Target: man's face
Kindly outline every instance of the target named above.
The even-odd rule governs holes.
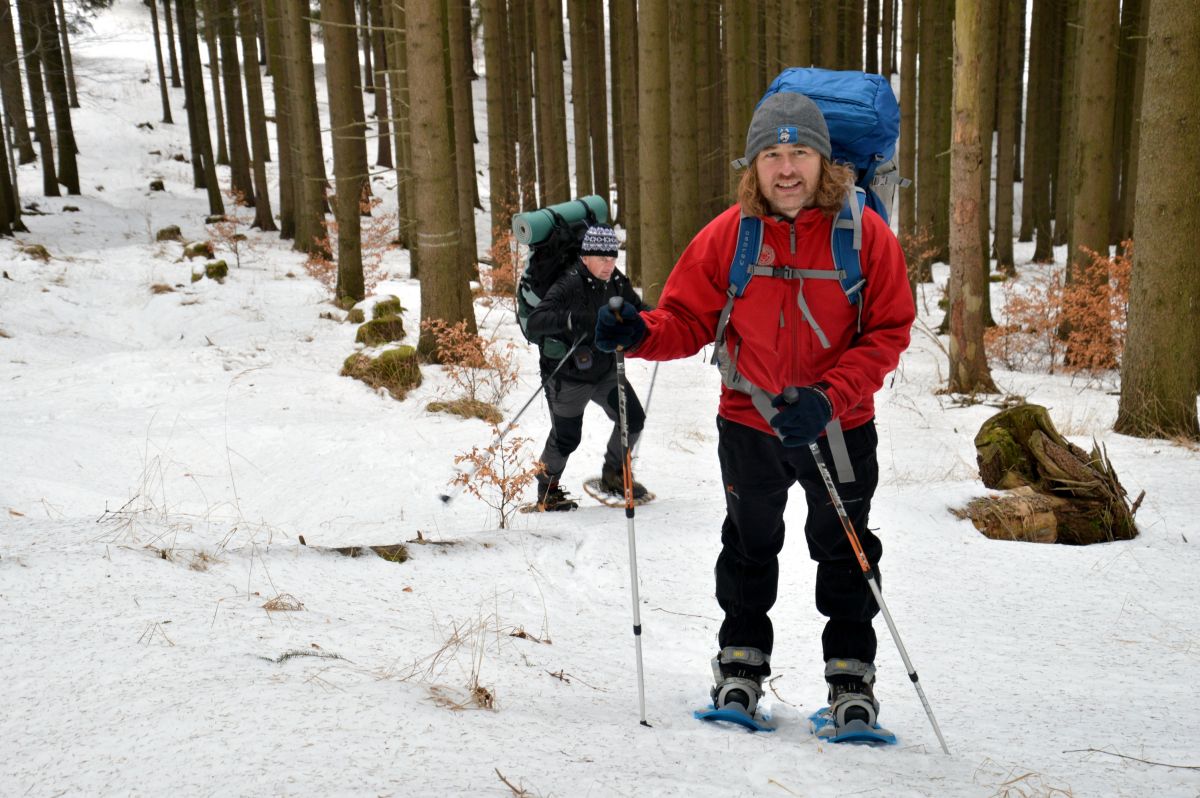
[[[807,146],[791,144],[776,144],[763,149],[755,159],[754,166],[760,190],[773,213],[793,219],[802,209],[810,206],[821,175],[821,155]]]
[[[616,266],[617,258],[612,256],[594,255],[587,255],[580,258],[592,276],[602,281],[607,282],[610,278]]]

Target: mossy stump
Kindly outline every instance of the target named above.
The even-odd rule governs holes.
[[[1025,539],[1081,545],[1131,539],[1138,534],[1132,517],[1141,498],[1131,506],[1106,454],[1096,445],[1090,454],[1066,440],[1054,427],[1045,407],[1024,403],[996,414],[985,422],[975,438],[979,471],[985,487],[1012,492],[1008,495],[973,501],[961,514],[972,519],[986,536],[1007,539]],[[1047,521],[1046,513],[1053,515],[1053,525]],[[989,502],[989,507],[981,507],[977,502]]]
[[[206,264],[204,272],[205,276],[222,284],[224,280],[228,275],[228,266],[225,260],[219,260]]]
[[[178,241],[182,242],[182,232],[178,225],[169,225],[157,231],[155,240],[158,242],[171,241]]]
[[[377,346],[385,343],[402,340],[406,334],[402,320],[397,316],[381,318],[376,318],[361,325],[356,334],[356,342],[369,346]]]
[[[420,385],[422,378],[416,348],[409,346],[402,346],[397,348],[388,350],[374,358],[361,353],[353,354],[345,360],[341,374],[361,381],[374,388],[382,388],[398,400],[403,400],[408,391]]]
[[[372,308],[372,318],[376,320],[391,317],[397,317],[401,315],[404,310],[398,297],[389,295],[386,299],[379,300]]]
[[[365,320],[365,312],[360,308],[351,308],[347,314],[346,321],[353,324],[362,324]]]
[[[214,250],[212,244],[207,241],[199,241],[186,244],[184,248],[183,256],[190,260],[197,257],[208,258],[214,257]]]

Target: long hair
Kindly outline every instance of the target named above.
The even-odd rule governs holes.
[[[821,156],[821,172],[816,190],[813,195],[812,206],[818,208],[828,217],[834,217],[842,207],[847,193],[855,182],[855,173],[853,167],[835,163]],[[738,186],[738,201],[743,215],[754,216],[765,216],[770,214],[770,209],[759,185],[755,164],[758,157],[745,169]]]

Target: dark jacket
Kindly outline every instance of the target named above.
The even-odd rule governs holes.
[[[582,261],[576,261],[573,267],[566,269],[528,317],[528,330],[532,335],[556,337],[569,347],[582,336],[582,340],[569,362],[563,365],[558,374],[565,379],[593,383],[598,382],[615,367],[614,355],[597,350],[593,344],[597,312],[613,296],[621,296],[640,311],[647,309],[646,305],[634,291],[628,279],[616,268],[607,282],[603,282],[592,276]],[[543,374],[548,375],[559,362],[541,355],[540,366]],[[591,362],[590,368],[580,368],[580,363],[590,356]]]

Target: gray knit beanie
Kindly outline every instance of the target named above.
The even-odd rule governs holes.
[[[831,158],[831,146],[826,122],[816,103],[805,95],[787,91],[779,91],[762,100],[754,112],[747,134],[745,157],[733,162],[734,168],[743,168],[749,165],[757,154],[767,147],[777,144],[798,144],[810,147],[827,159]]]
[[[586,256],[593,255],[597,256],[618,257],[619,241],[613,228],[605,224],[598,224],[589,227],[586,232],[581,245],[580,256]]]

